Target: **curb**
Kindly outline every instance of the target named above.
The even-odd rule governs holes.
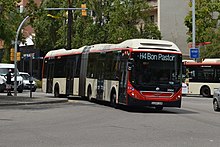
[[[29,102],[25,101],[27,102],[22,101],[24,102],[20,101],[16,100],[18,101],[10,101],[3,103],[5,102],[1,103],[0,102],[0,106],[10,106],[23,105],[27,105],[42,104],[46,104],[59,103],[63,103],[68,102],[68,99],[60,99],[54,100],[56,99],[50,100],[41,98],[42,100],[43,101],[38,100],[36,101],[32,100],[34,101],[27,101]]]

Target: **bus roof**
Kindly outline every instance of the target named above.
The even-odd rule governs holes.
[[[183,62],[186,63],[184,62],[191,63],[195,63],[195,61],[193,60],[182,60],[182,62]]]
[[[64,49],[53,50],[49,51],[46,55],[45,58],[48,57],[52,57],[65,55],[74,54],[79,54],[83,52],[83,49],[87,46],[84,46],[78,49],[75,49],[67,50],[63,48]]]
[[[220,63],[220,58],[212,58],[208,59],[204,59],[203,63],[208,63],[206,62],[213,63]]]
[[[173,52],[172,51],[181,53],[180,49],[173,43],[169,41],[160,40],[150,39],[130,39],[118,44],[109,44],[105,43],[101,44],[97,44],[89,46],[84,46],[78,49],[75,49],[67,50],[63,48],[64,49],[53,50],[49,51],[46,55],[45,58],[50,57],[61,56],[73,54],[79,54],[83,52],[86,48],[86,47],[90,47],[90,52],[103,51],[115,49],[126,49],[130,48],[134,50],[143,50],[147,49],[152,50],[169,51]]]
[[[216,58],[211,58],[209,59],[205,59],[201,62],[194,62],[196,61],[192,62],[184,62],[185,65],[198,66],[196,65],[201,66],[205,65],[203,66],[208,65],[206,66],[211,65],[220,65],[220,59]]]
[[[180,52],[180,49],[173,43],[169,41],[160,40],[148,39],[130,39],[118,44],[101,44],[91,45],[91,47],[90,51],[101,50],[116,49],[120,48],[123,49],[127,48],[138,49],[153,49],[164,50],[175,51]]]
[[[119,44],[121,47],[125,48],[142,49],[150,49],[167,50],[181,52],[179,48],[172,42],[163,40],[149,39],[130,39],[128,40],[127,40]]]
[[[94,44],[96,45],[91,45],[90,48],[91,46],[90,51],[103,50],[107,50],[115,48],[117,48],[117,44]]]

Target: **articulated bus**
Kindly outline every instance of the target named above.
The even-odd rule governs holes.
[[[194,94],[201,95],[205,97],[210,97],[214,94],[214,90],[215,88],[219,88],[220,82],[220,59],[214,58],[216,59],[206,59],[201,62],[196,62],[192,60],[191,61],[189,60],[183,61],[185,72],[186,73],[182,73],[185,75],[186,79],[185,83],[188,85],[188,93],[186,94]]]
[[[103,101],[108,101],[114,108],[119,104],[130,106],[149,106],[161,110],[165,107],[181,107],[182,89],[182,54],[178,47],[172,42],[160,40],[140,39],[130,39],[118,44],[98,44],[89,46],[85,46],[78,49],[67,50],[63,49],[49,51],[44,58],[42,86],[43,91],[47,93],[53,93],[55,97],[64,96],[77,96],[86,97],[88,100],[95,99]]]

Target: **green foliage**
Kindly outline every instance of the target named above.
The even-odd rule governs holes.
[[[148,14],[150,9],[149,5],[147,4],[145,0],[107,0],[103,1],[97,0],[90,0],[84,1],[78,0],[73,2],[74,7],[80,8],[82,3],[86,2],[88,10],[88,16],[85,17],[81,16],[81,10],[74,10],[72,29],[72,41],[71,48],[78,48],[87,45],[95,44],[100,43],[117,43],[127,39],[134,38],[155,38],[160,39],[161,35],[156,25],[151,22]],[[39,10],[33,14],[35,15],[32,25],[34,27],[36,35],[35,39],[35,43],[36,47],[40,49],[46,53],[47,52],[53,49],[65,47],[67,42],[67,18],[66,11],[62,10],[58,11],[45,11],[44,8],[67,8],[69,2],[65,0],[48,0],[42,2]],[[57,17],[48,17],[47,14],[50,14]]]
[[[207,33],[210,34],[206,36],[206,40],[211,40],[211,44],[204,46],[203,45],[200,49],[201,53],[201,57],[204,58],[220,58],[220,42],[219,44],[220,36],[220,28],[219,28],[215,30],[213,29],[211,29],[207,30]]]
[[[0,39],[3,40],[4,40],[4,46],[5,50],[4,55],[2,61],[3,62],[9,63],[10,61],[9,56],[9,52],[10,48],[14,46],[12,43],[13,40],[15,40],[15,37],[17,29],[20,23],[24,17],[23,15],[19,13],[19,11],[16,6],[17,2],[20,2],[20,0],[0,0]],[[20,40],[22,37],[23,36],[19,36]]]
[[[40,80],[36,80],[37,88],[42,88],[42,81]]]
[[[149,12],[150,8],[148,4],[143,2],[142,0],[135,0],[131,1],[129,0],[125,0],[123,3],[119,0],[115,0],[114,7],[113,6],[110,12],[110,20],[108,24],[108,34],[112,34],[108,36],[108,41],[110,42],[117,43],[127,39],[134,38],[153,38],[160,39],[161,35],[156,26],[156,25],[151,22],[149,18]]]
[[[14,0],[0,0],[0,8],[1,6],[0,15],[0,39],[4,40],[5,42],[5,47],[8,48],[12,46],[11,43],[12,40],[14,40],[16,32],[19,22],[22,18],[22,17],[19,13],[16,7],[16,1]]]
[[[219,38],[220,32],[218,24],[220,17],[217,13],[220,13],[220,4],[219,0],[211,0],[213,1],[207,0],[196,0],[196,14],[195,12],[196,18],[196,42],[199,43],[205,42],[209,42],[213,43],[211,45],[201,46],[201,51],[200,49],[201,54],[201,58],[220,57],[220,47]],[[185,24],[188,28],[189,29],[187,34],[189,35],[188,40],[188,42],[192,42],[192,11],[190,11],[186,17],[185,20]],[[214,18],[215,15],[217,15],[217,18]],[[189,5],[192,6],[190,1]]]
[[[35,31],[35,37],[36,35],[34,42],[36,47],[45,53],[50,50],[64,46],[64,44],[60,45],[60,38],[64,38],[64,34],[60,33],[62,29],[63,23],[65,20],[65,19],[61,14],[61,12],[57,11],[45,11],[44,8],[51,8],[61,6],[63,5],[63,2],[59,0],[54,0],[52,1],[42,1],[40,8],[35,9],[35,8],[36,7],[32,4],[29,5],[31,9],[29,9],[29,11],[33,10],[32,13],[32,21],[30,22]],[[61,18],[59,19],[55,19],[47,15],[49,14],[52,16],[58,16]],[[34,6],[34,9],[31,8],[33,8]]]

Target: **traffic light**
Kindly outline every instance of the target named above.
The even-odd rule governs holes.
[[[86,5],[87,4],[81,4],[82,12],[82,16],[87,16]]]
[[[14,54],[14,48],[11,48],[10,51],[10,61],[14,61],[14,56],[15,52]],[[21,59],[21,52],[17,52],[16,57],[17,61],[20,61]]]
[[[14,48],[11,48],[10,51],[10,61],[14,61]]]
[[[21,52],[17,52],[17,61],[20,61],[21,59]]]

